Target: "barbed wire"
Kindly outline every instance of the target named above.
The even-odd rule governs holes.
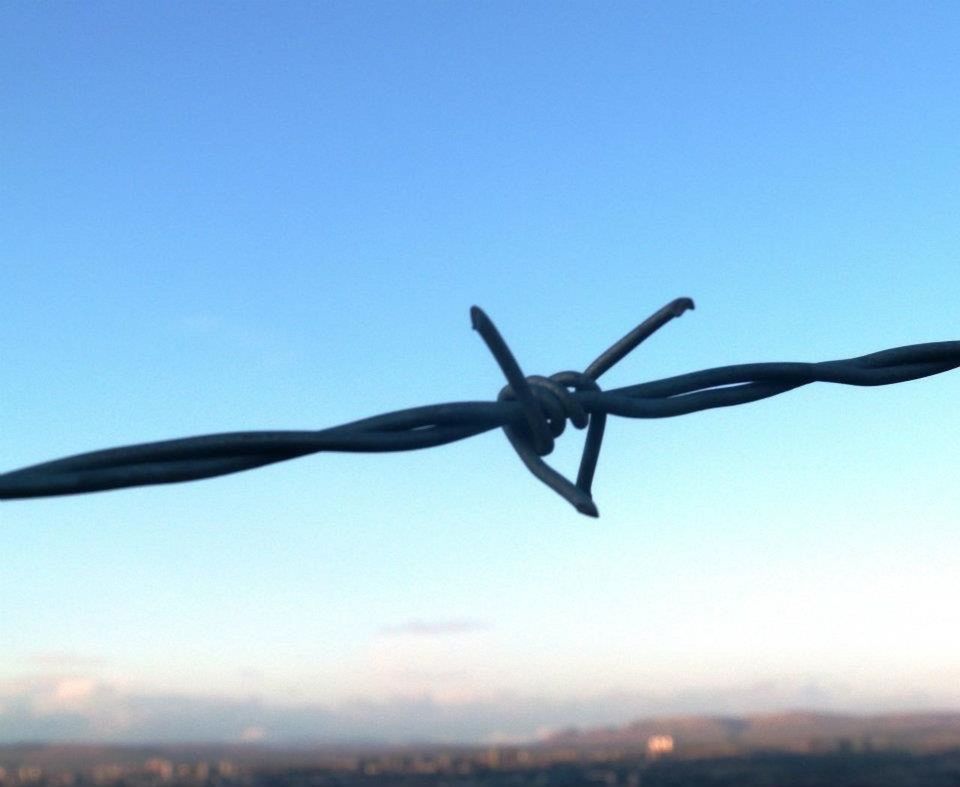
[[[814,363],[756,363],[718,367],[602,392],[596,380],[656,331],[695,306],[690,298],[678,298],[667,304],[600,355],[582,372],[570,371],[525,377],[507,344],[488,316],[478,307],[471,308],[471,320],[508,380],[495,401],[446,403],[401,410],[317,431],[269,431],[223,433],[106,449],[34,465],[0,475],[0,500],[76,494],[128,487],[181,482],[224,475],[321,452],[384,452],[422,449],[454,442],[501,427],[522,461],[533,474],[585,515],[599,516],[591,491],[608,414],[634,418],[662,418],[753,402],[817,381],[860,386],[888,385],[938,374],[960,366],[960,340],[904,346],[849,359]],[[575,484],[544,462],[568,422],[588,431]]]

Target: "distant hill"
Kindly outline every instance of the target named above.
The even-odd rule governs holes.
[[[804,712],[739,716],[677,716],[642,719],[622,726],[584,729],[570,728],[537,743],[497,746],[502,751],[527,750],[529,762],[578,760],[582,754],[589,760],[639,755],[647,757],[650,740],[663,742],[665,735],[672,739],[670,755],[679,759],[749,755],[767,752],[818,754],[833,752],[880,752],[893,750],[921,754],[960,750],[960,713],[924,713],[863,716]],[[271,746],[245,744],[101,745],[44,743],[0,744],[0,767],[11,771],[24,764],[50,771],[85,770],[108,763],[124,767],[138,767],[151,758],[169,759],[178,763],[225,762],[242,767],[292,768],[317,766],[339,761],[343,756],[391,751],[452,752],[470,756],[490,751],[489,745],[414,744],[390,747],[383,744]]]
[[[739,716],[690,716],[643,719],[623,726],[588,729],[571,728],[550,736],[542,744],[547,747],[644,749],[650,737],[660,735],[672,736],[677,756],[722,756],[762,751],[819,752],[838,750],[861,751],[899,749],[915,752],[929,752],[960,748],[960,713],[930,713],[863,716],[804,712]]]

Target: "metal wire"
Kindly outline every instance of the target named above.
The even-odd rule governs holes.
[[[407,451],[446,444],[501,427],[522,461],[533,474],[585,515],[599,516],[590,492],[608,414],[636,418],[662,418],[746,403],[773,396],[816,381],[862,386],[887,385],[938,374],[960,366],[960,340],[899,347],[851,359],[813,363],[754,363],[714,368],[602,392],[596,380],[657,330],[695,305],[690,298],[678,298],[662,308],[599,356],[584,372],[566,371],[549,376],[525,376],[499,331],[480,307],[471,308],[471,320],[508,380],[495,402],[458,402],[425,406],[393,412],[318,431],[272,431],[224,433],[106,449],[39,464],[0,475],[0,500],[75,494],[135,486],[181,482],[229,474],[324,451],[353,452]],[[543,462],[568,421],[588,431],[575,484]]]

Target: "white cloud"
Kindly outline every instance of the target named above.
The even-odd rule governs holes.
[[[97,687],[96,681],[90,678],[67,678],[58,682],[55,687],[54,694],[57,700],[66,703],[73,703],[85,700],[93,695]]]
[[[265,727],[255,725],[244,728],[240,735],[240,741],[249,743],[266,741],[268,737],[268,732]]]
[[[457,619],[430,621],[415,619],[398,625],[388,626],[381,629],[381,634],[388,636],[406,636],[429,637],[443,636],[481,631],[488,629],[488,625],[481,621],[473,619]]]

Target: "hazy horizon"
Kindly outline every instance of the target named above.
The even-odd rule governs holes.
[[[205,743],[324,744],[363,742],[382,744],[435,743],[489,744],[535,742],[563,729],[620,726],[637,720],[678,716],[744,716],[768,714],[816,713],[864,716],[882,714],[960,712],[960,690],[950,698],[888,695],[882,698],[858,696],[844,688],[785,682],[693,690],[672,694],[615,692],[589,697],[527,697],[502,693],[470,699],[441,700],[427,695],[399,697],[378,702],[357,698],[336,704],[266,701],[262,698],[138,694],[86,680],[66,678],[58,681],[22,681],[19,687],[0,686],[0,744],[28,741],[137,744],[201,742]]]

